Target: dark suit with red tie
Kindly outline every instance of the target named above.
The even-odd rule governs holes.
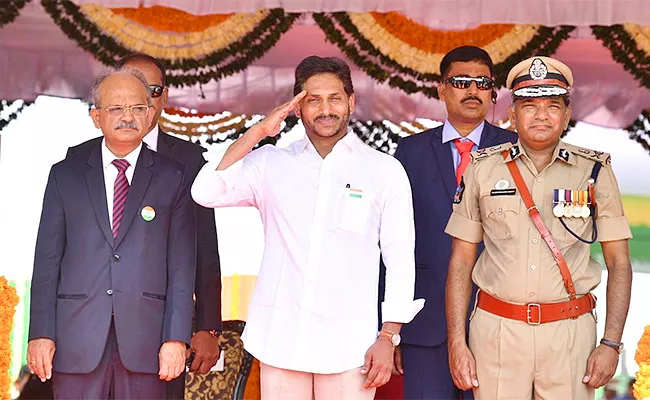
[[[143,146],[135,166],[118,234],[114,239],[109,221],[101,149],[101,138],[91,140],[87,151],[72,155],[52,167],[45,193],[36,247],[32,285],[29,339],[52,338],[57,344],[53,362],[55,391],[57,387],[57,373],[76,376],[81,383],[87,377],[111,379],[111,371],[97,371],[98,365],[104,365],[107,349],[114,345],[125,369],[140,376],[157,378],[159,367],[158,354],[161,344],[167,341],[190,342],[195,270],[195,232],[193,204],[188,191],[193,180],[184,166]],[[155,217],[150,220],[142,216],[145,205],[155,209]],[[69,396],[79,387],[59,387],[59,392]],[[83,391],[85,398],[101,398],[104,393]],[[148,378],[147,382],[156,383],[155,379]]]
[[[451,237],[443,233],[452,211],[452,202],[456,188],[456,173],[450,143],[442,143],[443,125],[424,132],[401,139],[395,155],[405,168],[412,187],[416,240],[415,247],[416,273],[415,298],[426,298],[426,305],[409,324],[404,325],[401,332],[404,369],[404,399],[458,399],[460,395],[451,378],[448,365],[447,338],[445,312],[445,286],[451,250]],[[482,149],[508,142],[516,142],[516,134],[485,122],[478,148]]]

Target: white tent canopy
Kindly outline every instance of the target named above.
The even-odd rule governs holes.
[[[572,34],[572,38],[562,44],[555,55],[573,68],[575,79],[573,95],[574,119],[609,127],[625,127],[645,108],[650,107],[650,92],[619,64],[614,61],[602,43],[591,36],[590,23],[609,24],[626,21],[650,25],[650,3],[646,0],[557,0],[533,1],[523,0],[505,1],[483,0],[382,1],[340,0],[322,1],[315,5],[305,1],[249,0],[218,2],[203,0],[75,0],[78,4],[91,2],[113,7],[130,7],[160,5],[170,6],[195,14],[238,12],[251,12],[260,7],[284,7],[286,11],[380,10],[397,10],[431,27],[450,30],[497,22],[508,23],[574,24],[579,26]],[[0,98],[33,100],[38,94],[87,99],[92,80],[105,67],[63,33],[38,2],[34,1],[25,6],[16,20],[0,29]],[[325,41],[325,35],[306,13],[279,41],[270,51],[244,71],[199,87],[170,88],[170,105],[212,113],[228,110],[238,113],[264,113],[291,97],[294,69],[301,59],[312,54],[344,57],[338,47]],[[375,81],[351,63],[357,100],[356,117],[360,119],[405,121],[421,117],[441,120],[445,117],[443,104],[421,94],[408,94]],[[508,93],[502,90],[493,114],[495,121],[504,118],[510,101]]]

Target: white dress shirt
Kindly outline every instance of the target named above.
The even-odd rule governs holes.
[[[474,144],[471,151],[476,151],[480,143],[485,122],[484,121],[465,137],[462,137],[451,123],[447,119],[443,125],[442,140],[443,143],[449,143],[451,147],[453,161],[454,163],[454,172],[460,163],[460,155],[453,141],[456,139],[461,139],[461,141],[471,140]]]
[[[223,171],[215,171],[218,162],[211,160],[202,168],[191,189],[194,201],[206,207],[253,206],[259,209],[264,226],[265,249],[243,336],[246,349],[263,363],[280,368],[313,373],[340,373],[363,365],[365,352],[376,340],[378,328],[377,309],[380,249],[387,270],[385,296],[382,308],[384,321],[409,323],[424,305],[424,299],[414,300],[414,224],[410,183],[400,163],[392,157],[371,149],[352,133],[348,133],[323,160],[307,137],[283,149],[268,145],[249,153],[244,159]]]
[[[113,209],[114,185],[118,174],[118,170],[116,166],[112,164],[113,160],[120,158],[114,155],[108,148],[105,143],[105,139],[102,139],[101,154],[102,152],[102,162],[104,174],[104,179],[106,191],[106,195],[108,210],[109,222],[112,230],[113,218]],[[143,144],[141,142],[138,147],[124,157],[130,164],[125,173],[127,179],[130,185],[131,184],[136,164]]]
[[[158,137],[159,133],[159,127],[157,123],[150,132],[143,138],[143,142],[148,146],[148,148],[155,152],[157,152]]]

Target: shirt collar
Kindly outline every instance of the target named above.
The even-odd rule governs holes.
[[[105,138],[102,141],[102,162],[104,169],[108,166],[112,164],[112,161],[120,157],[117,157],[110,151],[106,145]],[[123,158],[128,161],[131,167],[135,168],[138,158],[142,148],[142,141],[137,147]]]
[[[352,130],[348,130],[347,134],[340,140],[335,145],[332,151],[342,147],[346,148],[356,154],[359,154],[359,144],[365,145],[357,136]],[[315,153],[316,151],[308,136],[305,134],[302,139],[295,142],[294,152],[296,155],[304,151],[310,151]]]
[[[443,126],[442,137],[442,142],[447,143],[459,138],[461,139],[463,138],[449,121],[447,118]],[[480,143],[481,138],[483,129],[486,121],[482,121],[475,129],[468,134],[465,138],[471,140],[477,147]]]
[[[569,146],[560,139],[557,145],[556,145],[552,159],[554,162],[557,158],[562,161],[571,165],[576,165],[577,163],[575,154],[572,153]],[[509,149],[509,156],[502,161],[507,162],[511,160],[515,160],[526,153],[522,145],[518,142]],[[528,159],[529,157],[526,155]]]
[[[159,127],[157,123],[150,132],[143,138],[143,142],[153,151],[157,151],[158,138],[159,132]]]

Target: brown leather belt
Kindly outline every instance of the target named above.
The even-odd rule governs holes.
[[[564,302],[554,303],[546,303],[542,304],[538,303],[516,304],[503,301],[483,291],[479,291],[477,303],[478,307],[490,313],[506,318],[525,322],[531,325],[536,325],[572,318],[576,318],[581,315],[590,312],[595,308],[596,302],[595,296],[590,293],[582,297]]]

